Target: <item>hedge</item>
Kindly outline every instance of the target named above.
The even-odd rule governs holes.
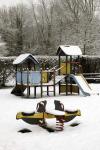
[[[15,57],[0,57],[0,87],[4,87],[6,82],[7,82],[7,78],[10,76],[13,76],[14,78],[15,73],[15,69],[13,65],[13,61],[17,58]],[[84,74],[85,73],[100,73],[100,57],[98,56],[83,56],[80,58],[80,62],[82,66]],[[58,57],[56,56],[35,56],[36,58],[39,62],[42,68],[43,67],[48,68],[52,68],[53,66],[57,66],[58,64]]]

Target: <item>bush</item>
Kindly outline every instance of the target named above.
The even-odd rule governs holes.
[[[83,70],[84,73],[100,73],[100,57],[98,56],[82,56],[81,61],[81,63]]]
[[[0,57],[0,87],[4,87],[7,79],[10,75],[14,74],[14,68],[12,63],[15,57]]]

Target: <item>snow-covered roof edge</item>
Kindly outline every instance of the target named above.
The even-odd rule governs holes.
[[[39,63],[35,57],[31,54],[29,53],[24,53],[26,54],[22,54],[17,57],[13,62],[14,65],[17,65],[23,62],[24,61],[30,56],[34,59],[35,59],[36,62]]]
[[[61,52],[61,51],[66,55],[82,55],[82,52],[80,48],[78,47],[80,46],[68,45],[60,45],[57,52],[58,56]]]

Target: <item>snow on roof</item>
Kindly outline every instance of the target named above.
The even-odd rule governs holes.
[[[24,61],[29,57],[31,56],[38,64],[39,62],[35,59],[37,58],[33,57],[33,55],[29,53],[25,53],[27,54],[22,54],[17,57],[13,62],[14,66],[15,65],[22,63],[24,62],[22,61]]]
[[[6,43],[4,42],[0,42],[0,46],[4,46]]]
[[[78,47],[80,46],[74,46],[70,45],[72,46],[66,45],[60,45],[58,49],[57,54],[59,55],[63,52],[64,55],[82,55],[82,52],[80,48]]]

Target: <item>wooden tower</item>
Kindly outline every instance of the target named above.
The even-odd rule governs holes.
[[[57,53],[57,54],[59,58],[59,68],[62,68],[59,71],[59,75],[66,75],[65,82],[63,85],[60,81],[59,84],[59,94],[65,92],[66,92],[66,96],[69,92],[71,95],[74,91],[74,93],[78,93],[79,89],[78,91],[78,87],[75,83],[74,85],[73,82],[71,78],[69,78],[69,75],[72,74],[76,74],[80,72],[80,55],[82,55],[81,49],[77,46],[76,46],[63,45],[59,46]]]

